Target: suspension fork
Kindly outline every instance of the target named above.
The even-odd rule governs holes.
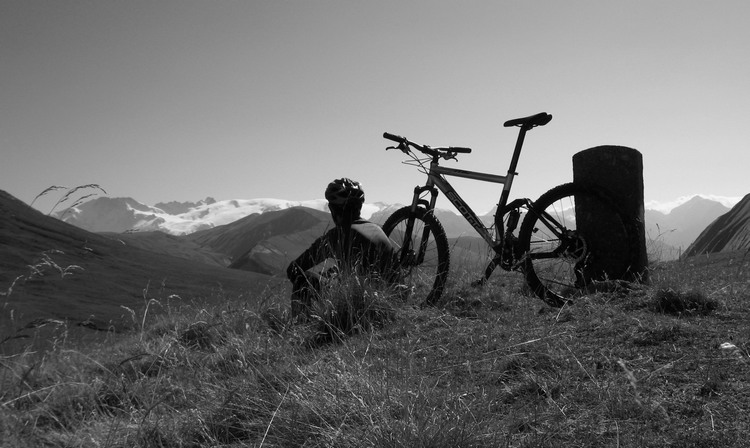
[[[411,239],[416,219],[416,210],[420,205],[424,207],[428,213],[433,213],[437,198],[438,192],[430,180],[425,186],[415,186],[412,203],[410,207],[410,212],[403,243],[403,249],[400,262],[403,265],[412,251],[412,243]],[[425,224],[420,242],[420,246],[416,254],[416,258],[411,260],[413,265],[417,265],[423,263],[427,248],[429,234],[431,230],[426,222]],[[422,196],[426,192],[430,192],[430,200],[423,199]]]

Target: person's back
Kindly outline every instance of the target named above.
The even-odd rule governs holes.
[[[364,201],[364,194],[360,184],[344,177],[331,182],[326,191],[326,198],[329,202],[329,208],[336,227],[330,230],[313,242],[311,246],[289,265],[286,274],[293,284],[292,305],[292,315],[306,312],[320,288],[320,276],[309,270],[328,259],[336,259],[338,271],[344,274],[353,274],[382,279],[388,282],[394,281],[397,275],[394,244],[384,233],[381,227],[360,217],[361,207]]]
[[[333,256],[338,262],[341,269],[345,269],[360,275],[377,276],[384,278],[391,278],[395,263],[393,242],[387,237],[380,226],[369,221],[360,218],[351,223],[350,227],[338,227],[334,229],[336,236],[332,235],[331,242],[333,246]]]

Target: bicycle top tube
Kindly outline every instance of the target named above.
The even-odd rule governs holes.
[[[433,173],[450,176],[466,178],[479,181],[503,184],[507,181],[507,176],[503,176],[494,174],[471,171],[434,165],[431,171]]]

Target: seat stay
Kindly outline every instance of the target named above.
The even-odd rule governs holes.
[[[544,224],[545,224],[549,231],[553,233],[557,237],[562,240],[564,236],[566,228],[552,216],[545,212],[538,213],[533,207],[529,209],[529,213],[533,213],[537,215],[539,220]]]

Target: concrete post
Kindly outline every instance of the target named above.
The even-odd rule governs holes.
[[[631,238],[631,253],[630,260],[625,260],[617,252],[622,251],[622,241],[612,241],[612,234],[607,232],[606,217],[598,215],[596,210],[590,210],[586,213],[586,204],[577,204],[576,211],[578,221],[577,226],[591,238],[596,239],[596,247],[611,248],[600,261],[606,265],[596,267],[597,271],[612,272],[623,272],[623,267],[628,268],[621,280],[644,282],[648,280],[648,265],[645,236],[643,182],[643,163],[641,153],[634,149],[621,146],[600,146],[581,151],[573,156],[574,182],[601,186],[612,195],[623,213],[632,223],[629,229],[638,235]]]

